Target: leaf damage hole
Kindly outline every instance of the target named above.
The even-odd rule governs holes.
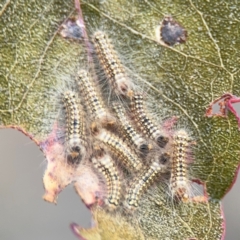
[[[240,131],[240,117],[237,112],[236,107],[240,102],[240,97],[234,95],[230,93],[226,93],[213,101],[208,107],[206,110],[205,116],[210,117],[216,116],[219,117],[227,117],[228,111],[230,111],[236,118],[238,122],[238,128]]]
[[[83,30],[81,25],[77,19],[72,17],[73,18],[68,18],[60,27],[60,35],[65,38],[78,41],[83,39]]]
[[[173,46],[177,44],[181,44],[186,42],[187,40],[187,30],[171,16],[165,16],[163,20],[156,30],[156,35],[157,39],[159,42],[163,42],[169,46]]]

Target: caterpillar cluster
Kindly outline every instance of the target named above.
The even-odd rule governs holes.
[[[139,201],[145,189],[149,188],[153,183],[157,184],[161,184],[159,179],[163,174],[170,173],[171,177],[165,180],[169,182],[172,197],[184,202],[189,200],[189,196],[188,161],[191,141],[186,131],[182,129],[171,132],[162,128],[160,123],[156,123],[148,112],[145,102],[143,93],[134,91],[134,84],[127,75],[125,69],[112,45],[110,40],[104,32],[98,31],[93,34],[92,39],[97,59],[94,63],[99,65],[103,70],[110,89],[118,96],[123,96],[124,103],[114,101],[107,104],[103,94],[94,74],[89,70],[82,69],[78,71],[76,78],[76,84],[78,87],[78,92],[68,91],[63,94],[63,100],[66,110],[66,145],[65,152],[67,163],[75,166],[79,165],[82,161],[88,162],[98,173],[104,181],[106,188],[106,193],[104,196],[104,203],[110,209],[115,209],[121,205],[128,209],[134,209],[138,207]],[[76,97],[80,94],[80,100]],[[86,143],[91,141],[91,145]]]

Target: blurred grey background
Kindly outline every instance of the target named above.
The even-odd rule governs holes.
[[[46,165],[43,154],[33,142],[27,137],[16,130],[8,129],[4,129],[0,131],[0,225],[0,240],[72,240],[77,239],[71,231],[69,227],[70,223],[75,222],[84,227],[90,227],[90,214],[79,198],[72,186],[68,186],[59,196],[57,205],[51,204],[44,201],[41,198],[44,193],[42,181],[43,173]],[[235,240],[240,239],[240,213],[239,208],[240,204],[240,181],[238,177],[237,183],[224,199],[223,203],[226,220],[227,229],[225,240]]]

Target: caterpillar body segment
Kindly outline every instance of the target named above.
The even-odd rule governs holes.
[[[81,161],[82,160],[86,158],[87,152],[86,130],[85,121],[83,118],[83,109],[79,109],[81,108],[81,106],[77,97],[74,92],[68,91],[63,94],[63,101],[65,106],[66,112],[66,149],[65,149],[67,161],[70,164],[74,164],[78,165]]]
[[[106,107],[103,101],[102,97],[98,91],[98,90],[95,85],[93,80],[86,70],[80,70],[78,73],[78,85],[81,92],[84,96],[85,104],[88,111],[96,122],[101,121],[99,122],[103,125],[111,125],[115,123],[115,119],[110,113]]]
[[[133,114],[134,119],[135,121],[144,133],[145,134],[156,142],[159,147],[164,148],[167,144],[169,141],[169,137],[165,136],[153,122],[148,116],[145,110],[144,104],[143,102],[143,98],[141,94],[134,94],[131,100],[131,107]]]
[[[133,85],[129,78],[128,78],[124,68],[110,40],[107,35],[103,32],[102,31],[98,31],[94,33],[93,37],[93,41],[99,61],[108,79],[110,84],[114,90],[117,95],[121,95],[127,97],[131,97],[133,94],[132,85]]]
[[[123,129],[126,136],[130,143],[133,144],[136,149],[137,149],[141,156],[146,156],[152,148],[152,145],[146,140],[141,136],[133,126],[129,119],[126,115],[126,111],[124,109],[120,104],[115,103],[114,102],[113,107],[116,113],[118,119],[120,122],[122,130]]]
[[[145,189],[149,187],[159,175],[161,173],[163,173],[167,171],[167,169],[165,165],[169,159],[170,158],[166,158],[166,156],[161,157],[158,159],[164,159],[166,160],[160,162],[156,161],[152,162],[150,166],[144,169],[141,173],[131,185],[127,194],[125,205],[128,209],[132,209],[138,207],[138,203],[141,196],[141,195]]]
[[[119,161],[128,169],[128,168],[133,169],[137,171],[142,168],[142,163],[141,161],[132,149],[130,149],[126,143],[122,141],[123,140],[114,134],[104,129],[99,129],[99,131],[95,134],[95,138],[105,144],[114,155],[118,157]]]
[[[188,177],[188,159],[190,150],[189,148],[191,144],[191,141],[186,131],[182,129],[176,131],[173,136],[173,147],[172,162],[171,173],[170,186],[171,192],[173,197],[177,198],[184,202],[186,202],[189,200],[190,196],[189,192],[190,184]]]
[[[121,193],[121,183],[120,176],[116,167],[115,168],[115,164],[110,155],[105,152],[100,156],[96,156],[92,158],[92,162],[97,170],[101,172],[105,179],[105,180],[107,187],[107,195],[105,201],[105,203],[111,210],[116,208],[119,204],[120,197]]]

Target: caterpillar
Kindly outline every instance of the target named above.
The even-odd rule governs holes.
[[[182,129],[181,129],[177,131],[176,131],[173,136],[173,146],[172,163],[171,172],[170,187],[172,195],[172,196],[181,200],[186,203],[189,199],[189,189],[190,185],[188,177],[188,172],[187,159],[189,154],[190,140],[190,139],[186,131]]]
[[[143,98],[141,94],[134,94],[134,95],[131,100],[131,107],[133,114],[133,115],[135,121],[140,127],[144,134],[145,134],[156,142],[159,147],[164,148],[167,144],[169,142],[169,138],[168,137],[163,135],[163,134],[159,129],[147,115],[144,108],[143,102]]]
[[[141,136],[141,134],[137,133],[137,132],[132,125],[126,115],[126,113],[123,108],[120,104],[114,103],[113,106],[114,109],[124,131],[127,136],[127,137],[131,144],[135,145],[134,146],[142,156],[146,156],[149,152],[152,147],[150,143]]]
[[[101,31],[98,31],[94,33],[93,37],[93,41],[99,61],[111,85],[115,91],[116,95],[121,95],[127,97],[131,97],[133,93],[132,86],[133,85],[129,78],[127,76],[123,66],[119,59],[115,50],[108,37],[105,33]]]
[[[142,165],[141,161],[135,153],[128,147],[126,143],[123,142],[121,138],[120,138],[114,134],[104,129],[99,129],[99,130],[95,136],[95,138],[99,140],[105,144],[111,151],[114,155],[118,157],[119,161],[127,168],[131,168],[132,169],[137,170],[141,169]]]
[[[158,174],[162,172],[166,172],[167,170],[166,166],[170,159],[170,155],[164,153],[159,157],[160,161],[156,161],[152,162],[152,164],[141,173],[131,185],[129,190],[127,194],[125,205],[126,205],[128,209],[130,209],[138,207],[138,202],[140,198],[141,194],[155,179],[158,175]]]
[[[103,175],[105,179],[107,187],[107,196],[105,202],[110,208],[111,209],[115,209],[119,204],[120,195],[121,191],[121,182],[120,177],[114,162],[110,156],[110,155],[104,152],[101,156],[96,157],[96,156],[92,158],[92,163],[94,164],[95,168],[99,170]]]
[[[84,121],[83,116],[83,111],[80,107],[79,101],[77,97],[74,92],[70,91],[66,91],[63,95],[63,101],[65,106],[66,112],[66,147],[65,149],[67,161],[70,164],[75,164],[77,165],[85,158],[87,150],[86,147],[87,143],[86,142],[86,130]]]
[[[85,104],[88,110],[91,114],[93,116],[94,120],[98,120],[104,125],[113,124],[115,123],[115,119],[109,112],[104,103],[100,94],[97,90],[92,78],[89,76],[88,72],[84,70],[80,70],[78,73],[78,78],[77,82],[81,92],[82,93],[84,94]]]

